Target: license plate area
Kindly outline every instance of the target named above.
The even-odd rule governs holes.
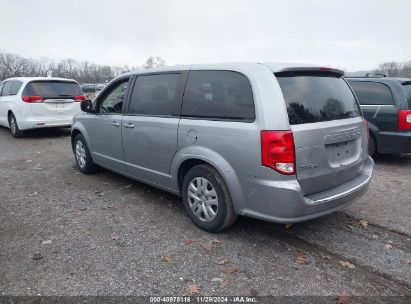
[[[55,102],[55,107],[58,109],[65,109],[66,107],[66,103],[61,102],[57,102],[56,104]]]
[[[327,144],[326,147],[328,161],[331,167],[335,168],[339,167],[353,163],[359,159],[360,153],[360,139],[355,139],[353,140],[345,141],[331,144]]]

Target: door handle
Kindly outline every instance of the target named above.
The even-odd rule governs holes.
[[[118,122],[113,122],[112,121],[111,126],[115,127],[119,127],[120,125],[120,123]]]
[[[134,128],[134,124],[130,123],[129,123],[122,125],[126,128]]]

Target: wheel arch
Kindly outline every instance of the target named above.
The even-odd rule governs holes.
[[[73,151],[74,151],[74,143],[75,137],[79,134],[81,134],[84,138],[91,154],[91,149],[89,137],[84,127],[81,123],[76,122],[72,127],[71,130],[71,143]]]
[[[368,126],[369,132],[370,134],[368,135],[374,139],[376,147],[376,152],[378,152],[378,148],[379,144],[378,145],[379,135],[379,128],[374,124],[368,121]]]
[[[80,130],[76,129],[73,129],[71,133],[71,144],[73,152],[74,152],[74,141],[76,137],[78,134],[82,134]]]
[[[244,201],[242,191],[242,187],[240,186],[240,182],[236,173],[229,163],[220,155],[214,151],[204,147],[188,147],[184,149],[174,157],[171,167],[171,173],[173,184],[173,188],[177,190],[181,195],[183,179],[186,173],[195,166],[203,164],[208,165],[216,170],[220,174],[227,186],[233,203],[235,212],[239,214],[244,205]]]

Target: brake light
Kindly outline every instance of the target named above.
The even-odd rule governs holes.
[[[75,96],[72,98],[76,101],[74,102],[81,102],[86,100],[86,97],[83,95],[77,95],[79,96]]]
[[[273,169],[283,174],[291,175],[296,173],[295,164],[295,153],[293,135],[291,131],[261,131],[261,149],[262,165]]]
[[[40,103],[44,101],[45,99],[41,96],[22,96],[22,100],[25,102],[30,103]]]
[[[398,128],[400,131],[409,130],[411,129],[411,110],[399,110],[398,115]]]

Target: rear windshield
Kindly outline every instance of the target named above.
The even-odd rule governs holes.
[[[61,81],[33,81],[28,84],[26,88],[28,92],[27,93],[32,96],[41,96],[45,98],[60,98],[78,96],[83,94],[80,87],[77,83],[73,82]]]
[[[345,81],[341,76],[331,73],[299,72],[283,72],[275,74],[282,90],[284,98],[286,103],[289,119],[291,125],[320,122],[357,117],[361,115],[359,107],[351,90]]]

